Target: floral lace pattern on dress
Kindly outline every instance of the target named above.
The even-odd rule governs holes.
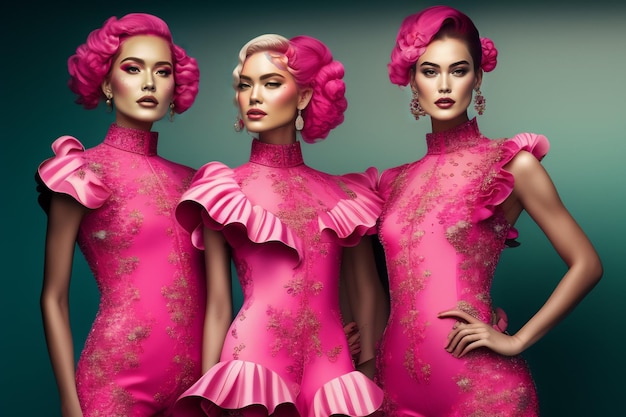
[[[529,150],[540,159],[547,151],[547,141],[543,136],[523,134],[511,139],[490,140],[480,133],[476,121],[472,120],[448,131],[427,135],[427,154],[418,161],[389,170],[381,176],[380,193],[387,198],[379,224],[379,236],[385,249],[392,306],[388,324],[377,361],[377,380],[385,391],[384,409],[390,416],[401,415],[407,410],[431,416],[535,416],[537,412],[536,392],[528,368],[521,357],[503,357],[487,350],[477,350],[458,360],[442,348],[454,321],[438,319],[437,312],[456,308],[490,324],[493,307],[490,293],[493,276],[501,253],[512,230],[499,206],[513,190],[513,178],[503,167],[521,150]]]
[[[39,175],[50,191],[69,193],[80,203],[92,208],[82,220],[78,236],[78,244],[95,277],[101,295],[100,306],[77,367],[77,386],[82,408],[86,416],[132,415],[140,409],[166,410],[172,406],[176,398],[200,376],[200,343],[202,324],[197,318],[204,301],[200,252],[193,249],[186,234],[174,221],[174,209],[183,191],[190,182],[194,171],[190,168],[164,160],[157,155],[158,134],[120,127],[114,124],[110,128],[103,143],[86,151],[76,139],[62,136],[52,148],[68,150],[39,166]],[[145,385],[133,381],[138,375]],[[76,178],[89,180],[77,183]]]
[[[232,170],[219,162],[211,162],[201,168],[177,209],[177,215],[198,243],[202,227],[221,231],[230,246],[244,296],[243,306],[236,316],[224,341],[220,362],[214,366],[178,400],[177,411],[181,416],[195,416],[200,408],[209,415],[220,415],[221,410],[233,411],[254,404],[272,413],[278,405],[294,408],[292,415],[369,415],[377,409],[382,401],[382,392],[373,382],[354,370],[342,325],[338,302],[339,276],[342,247],[357,243],[364,234],[373,232],[382,204],[364,176],[342,178],[317,171],[304,164],[299,142],[287,145],[267,144],[254,139],[249,162]],[[225,377],[229,382],[227,391],[219,384]]]

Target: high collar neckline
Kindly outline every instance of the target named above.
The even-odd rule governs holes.
[[[428,154],[440,154],[453,152],[474,146],[484,139],[478,128],[476,118],[472,118],[471,120],[445,131],[434,133],[427,133],[426,139]]]
[[[264,143],[257,139],[253,139],[251,149],[250,162],[271,167],[284,168],[293,167],[304,164],[300,143],[301,142],[295,142],[291,144],[281,145]]]
[[[123,127],[113,123],[110,126],[104,141],[106,144],[122,150],[147,156],[153,156],[157,154],[158,136],[158,132],[146,131],[131,128]]]

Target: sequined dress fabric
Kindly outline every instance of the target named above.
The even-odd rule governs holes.
[[[368,378],[354,370],[341,320],[338,303],[338,285],[342,247],[357,244],[363,235],[373,233],[383,203],[375,192],[376,174],[372,172],[346,179],[317,171],[304,164],[299,141],[289,145],[266,144],[254,139],[249,162],[233,169],[219,162],[210,162],[201,168],[177,209],[177,217],[191,234],[195,245],[202,248],[202,230],[204,226],[221,231],[232,249],[232,256],[245,299],[227,334],[219,362],[180,398],[175,411],[176,416],[221,416],[224,409],[230,415],[245,415],[246,410],[263,408],[260,415],[281,412],[288,416],[319,417],[340,414],[351,416],[366,416],[377,410],[382,402],[382,391]]]
[[[527,365],[520,356],[506,357],[484,348],[476,350],[461,358],[454,358],[444,347],[455,320],[437,318],[437,313],[454,308],[464,311],[486,323],[491,323],[492,301],[490,293],[494,272],[507,238],[515,238],[518,232],[507,223],[499,206],[512,192],[515,178],[502,167],[521,151],[528,151],[540,160],[548,151],[549,145],[545,136],[523,133],[509,139],[490,140],[480,133],[476,120],[472,120],[449,131],[427,135],[427,154],[418,161],[387,170],[381,176],[379,190],[386,202],[380,219],[379,236],[385,250],[391,297],[391,315],[381,343],[377,364],[377,380],[385,391],[384,410],[387,416],[436,417],[537,416],[538,410],[535,386]]]
[[[95,277],[101,297],[98,311],[78,363],[76,376],[78,393],[84,416],[90,417],[171,415],[171,409],[178,396],[200,377],[201,369],[200,358],[205,297],[203,255],[191,244],[188,233],[175,221],[174,210],[183,192],[189,186],[195,170],[162,158],[157,153],[158,134],[120,127],[112,124],[102,144],[86,150],[78,140],[70,136],[59,137],[52,145],[55,156],[43,162],[38,169],[41,195],[40,201],[45,210],[51,192],[66,194],[90,209],[81,222],[77,242]]]

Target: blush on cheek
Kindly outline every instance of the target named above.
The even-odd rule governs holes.
[[[121,95],[123,96],[129,93],[132,89],[132,84],[128,81],[120,77],[113,77],[111,81],[111,86],[114,94],[118,96]]]
[[[171,84],[167,86],[164,92],[164,96],[167,97],[168,101],[169,102],[173,101],[175,91],[175,87],[174,83],[171,83]]]
[[[284,84],[275,96],[276,104],[280,105],[284,105],[292,102],[297,94],[297,89],[294,85]]]
[[[239,111],[241,111],[241,109],[243,109],[246,103],[246,98],[241,95],[242,94],[237,94],[236,99]]]

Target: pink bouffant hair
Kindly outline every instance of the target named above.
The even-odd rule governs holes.
[[[191,107],[198,93],[199,75],[199,68],[195,59],[187,55],[184,49],[174,44],[169,28],[163,20],[153,15],[141,13],[130,13],[119,19],[112,17],[106,20],[102,27],[91,32],[88,37],[86,42],[78,47],[75,54],[68,59],[68,69],[70,74],[69,87],[77,96],[76,102],[88,110],[97,107],[99,101],[105,98],[100,86],[109,74],[114,59],[125,39],[138,35],[153,35],[161,37],[170,44],[174,68],[175,90],[173,100],[175,112],[182,113]]]
[[[487,38],[480,38],[477,28],[467,15],[449,6],[433,6],[405,18],[399,29],[395,45],[392,51],[388,71],[391,82],[404,87],[410,82],[411,72],[419,58],[424,52],[428,45],[434,40],[449,37],[458,38],[466,42],[474,63],[474,68],[477,72],[481,67],[484,72],[491,72],[497,66],[497,50],[491,40]]]
[[[312,88],[312,94],[309,105],[301,112],[306,124],[301,132],[303,141],[310,143],[325,139],[331,130],[341,124],[344,120],[344,113],[347,108],[347,101],[345,97],[344,68],[340,62],[335,60],[327,46],[317,39],[307,36],[298,36],[288,39],[276,34],[266,34],[253,39],[242,48],[239,55],[239,63],[233,71],[234,86],[236,90],[240,82],[239,76],[246,58],[259,51],[270,51],[281,55],[276,58],[276,62],[281,62],[286,66],[286,70],[293,76],[298,88]]]

